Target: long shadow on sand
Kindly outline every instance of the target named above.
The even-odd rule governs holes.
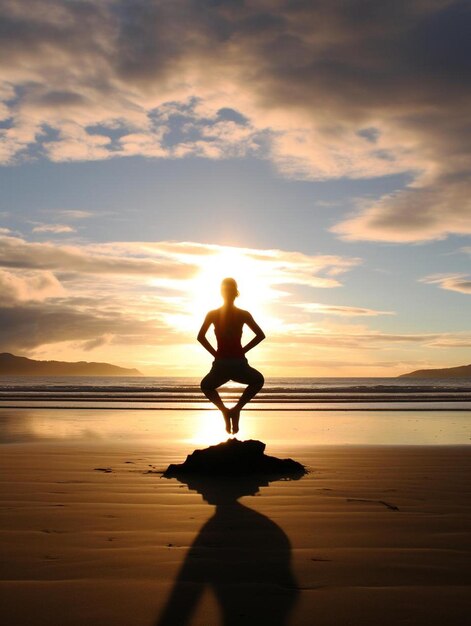
[[[291,567],[291,545],[287,536],[280,527],[266,516],[249,508],[238,502],[242,496],[255,495],[261,486],[267,486],[272,478],[256,476],[215,478],[200,476],[179,477],[179,481],[201,494],[207,503],[216,507],[214,514],[201,529],[189,550],[175,581],[173,588],[155,626],[183,626],[189,623],[204,589],[210,588],[219,605],[222,626],[258,625],[285,626],[297,599],[299,591]]]

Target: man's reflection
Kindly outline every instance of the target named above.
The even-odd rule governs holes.
[[[256,494],[260,486],[268,486],[268,481],[259,477],[214,479],[210,477],[187,477],[178,479],[200,493],[208,504],[215,505],[215,513],[202,528],[189,550],[178,574],[172,591],[155,626],[183,626],[189,622],[205,586],[209,586],[217,599],[222,615],[222,625],[229,626],[248,624],[279,626],[285,625],[298,595],[297,584],[291,569],[291,546],[288,537],[280,527],[267,517],[239,503],[238,499],[243,496]]]

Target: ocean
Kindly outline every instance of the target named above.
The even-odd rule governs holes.
[[[383,378],[291,378],[272,377],[265,379],[264,387],[242,412],[239,438],[257,438],[269,443],[271,449],[290,451],[295,445],[468,445],[471,440],[471,383],[463,380],[438,381]],[[97,377],[1,377],[0,382],[0,444],[14,445],[46,442],[60,445],[65,450],[70,443],[80,443],[89,446],[136,443],[154,448],[161,445],[181,446],[182,452],[197,445],[217,443],[228,437],[221,414],[204,396],[199,387],[200,378],[144,377],[135,378]],[[232,382],[218,389],[229,407],[245,386]]]
[[[430,380],[387,378],[356,378],[272,377],[266,378],[264,387],[250,404],[250,409],[254,411],[271,410],[298,411],[337,410],[436,410],[471,411],[471,381],[459,379],[441,380]],[[2,376],[0,380],[0,408],[68,408],[97,409],[116,408],[186,410],[207,409],[209,404],[199,388],[199,378],[193,377],[22,377]],[[230,382],[219,389],[222,397],[230,403],[244,386]]]

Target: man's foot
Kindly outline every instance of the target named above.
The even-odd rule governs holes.
[[[234,406],[234,407],[231,408],[229,412],[230,420],[232,424],[232,434],[234,434],[238,433],[239,429],[239,423],[240,413],[241,409]]]
[[[231,425],[230,410],[232,410],[225,407],[224,407],[221,411],[223,415],[226,427],[226,432],[230,434],[231,434]]]

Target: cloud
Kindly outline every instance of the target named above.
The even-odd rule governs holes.
[[[154,258],[142,258],[138,256],[139,251],[135,245],[134,254],[124,255],[113,254],[113,249],[124,249],[118,245],[108,244],[83,246],[61,245],[56,245],[49,243],[31,243],[17,237],[2,236],[0,240],[0,266],[12,268],[37,269],[47,269],[62,272],[74,272],[96,274],[111,274],[161,276],[169,278],[191,278],[195,273],[198,267],[183,262],[176,259],[170,260],[156,254]]]
[[[41,301],[53,297],[58,297],[64,295],[64,290],[61,284],[51,271],[30,271],[21,273],[0,269],[0,291],[2,298],[2,304],[15,302],[36,301]]]
[[[79,340],[86,341],[85,349],[92,349],[99,338],[107,335],[111,329],[119,337],[126,341],[155,345],[168,342],[168,333],[163,326],[152,320],[140,320],[137,316],[119,312],[106,311],[99,313],[91,308],[84,310],[66,303],[45,303],[29,304],[0,307],[0,344],[2,351],[20,351],[31,350],[39,346]],[[179,337],[172,337],[172,343],[179,343]]]
[[[375,316],[390,315],[394,312],[359,306],[324,304],[307,298],[317,289],[339,289],[346,276],[363,262],[360,258],[331,255],[311,255],[290,250],[243,248],[187,241],[83,243],[65,245],[61,242],[38,243],[7,235],[0,238],[0,349],[48,358],[76,359],[92,350],[101,360],[124,361],[137,367],[156,362],[164,373],[168,364],[173,372],[179,369],[173,362],[195,364],[200,352],[194,338],[205,314],[211,307],[220,305],[219,281],[222,276],[235,275],[241,292],[239,307],[248,306],[271,340],[259,355],[279,367],[287,360],[305,361],[307,369],[315,360],[349,362],[352,353],[370,355],[379,350],[390,361],[404,359],[404,352],[410,352],[412,361],[425,350],[440,351],[471,347],[471,334],[462,332],[409,333],[375,330],[362,323]],[[444,280],[465,281],[465,276],[436,275],[426,279],[443,287]]]
[[[355,257],[344,257],[336,255],[309,255],[301,252],[276,249],[257,250],[241,248],[247,259],[257,262],[269,272],[272,284],[283,285],[292,284],[309,286],[319,288],[328,288],[337,287],[342,284],[336,277],[351,270],[362,263],[362,259]]]
[[[347,371],[367,369],[371,371],[385,369],[384,375],[390,377],[393,370],[412,370],[424,368],[424,362],[416,361],[407,362],[401,361],[369,361],[361,362],[350,360],[337,360],[309,359],[283,359],[283,366],[287,368],[301,368],[304,370],[311,367],[313,371],[317,371],[321,368],[333,368],[334,370],[341,370],[345,368]],[[269,361],[265,365],[270,366]]]
[[[59,224],[41,224],[36,226],[32,230],[32,232],[37,233],[65,234],[75,232],[77,230],[67,225]]]
[[[45,0],[3,0],[1,12],[0,56],[8,60],[0,70],[0,117],[4,122],[0,131],[0,160],[11,164],[31,157],[30,148],[55,161],[107,159],[140,154],[148,157],[179,158],[195,155],[216,159],[251,154],[270,159],[283,175],[311,179],[372,177],[407,172],[412,180],[406,189],[362,205],[357,212],[332,228],[341,238],[404,242],[440,239],[451,233],[471,233],[469,166],[469,67],[471,55],[468,32],[469,6],[463,1],[441,0],[317,2],[278,0],[244,3],[146,0],[106,2]]]
[[[55,344],[69,344],[72,351],[111,349],[115,346],[162,345],[175,345],[193,342],[198,325],[214,300],[219,303],[219,288],[220,274],[232,273],[238,276],[242,294],[250,300],[256,295],[256,305],[262,301],[269,308],[297,288],[338,288],[341,284],[339,277],[357,266],[362,259],[328,255],[311,255],[279,249],[240,248],[187,241],[84,243],[69,245],[53,242],[39,243],[8,235],[0,237],[0,288],[2,295],[0,306],[0,350],[31,350]]]
[[[471,210],[469,174],[464,172],[459,177],[454,175],[454,180],[449,180],[444,176],[438,176],[427,183],[420,184],[419,180],[407,189],[384,197],[377,203],[367,205],[355,215],[334,226],[330,230],[347,240],[369,240],[399,242],[410,242],[443,239],[449,234],[471,234]]]
[[[273,333],[270,338],[271,342],[286,346],[291,345],[300,348],[305,347],[309,349],[313,347],[325,349],[346,349],[371,350],[392,348],[398,346],[419,346],[431,348],[453,347],[458,348],[466,348],[471,346],[471,334],[467,333],[394,333],[372,330],[359,325],[317,325],[309,323],[294,323],[285,325],[282,333]]]
[[[314,287],[336,287],[341,285],[338,277],[359,265],[363,261],[357,257],[344,257],[337,255],[313,255],[279,249],[257,249],[190,242],[163,241],[159,242],[117,242],[94,244],[81,244],[67,245],[48,242],[43,243],[29,242],[21,237],[0,236],[0,267],[23,269],[50,270],[59,273],[76,273],[83,278],[87,275],[135,275],[165,281],[192,280],[204,265],[216,271],[223,266],[225,270],[234,270],[240,274],[255,267],[274,284],[308,285]]]
[[[308,303],[296,303],[291,306],[298,307],[307,312],[316,314],[346,316],[348,317],[363,316],[395,315],[393,311],[385,311],[361,307],[346,306],[338,305],[329,305],[318,303],[306,302]]]
[[[82,350],[87,351],[91,351],[95,349],[103,346],[109,344],[113,338],[113,334],[107,333],[103,335],[87,341],[81,342],[77,347]]]
[[[64,209],[65,210],[54,211],[50,211],[55,213],[63,218],[76,220],[85,219],[93,217],[94,213],[87,211],[82,210]]]
[[[459,274],[437,274],[428,276],[421,279],[419,281],[428,284],[438,284],[443,289],[453,291],[464,294],[471,294],[471,277],[464,274],[457,273]]]

